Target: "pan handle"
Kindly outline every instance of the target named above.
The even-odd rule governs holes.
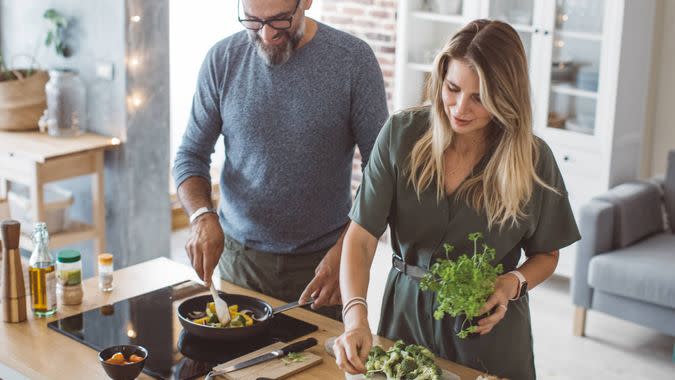
[[[272,315],[273,315],[295,308],[301,306],[309,305],[313,303],[315,300],[314,298],[310,298],[309,301],[303,304],[299,304],[299,301],[292,302],[272,309]]]

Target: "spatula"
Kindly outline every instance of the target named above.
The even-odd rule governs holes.
[[[211,281],[210,287],[210,291],[214,301],[217,316],[219,321],[223,326],[230,322],[230,318],[231,319],[228,307],[227,302],[220,297],[212,282]]]

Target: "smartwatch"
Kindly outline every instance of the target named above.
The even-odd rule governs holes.
[[[527,282],[525,278],[522,274],[522,273],[516,270],[512,270],[514,271],[507,272],[514,275],[518,280],[519,284],[517,293],[513,298],[509,299],[513,301],[519,299],[527,293],[528,287]]]
[[[214,208],[202,207],[200,208],[199,208],[190,215],[189,219],[189,223],[191,224],[201,216],[206,213],[212,213],[217,214],[216,210]]]

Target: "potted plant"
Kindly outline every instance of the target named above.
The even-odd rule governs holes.
[[[492,262],[495,258],[495,250],[482,243],[483,252],[478,252],[478,241],[483,235],[479,232],[468,234],[468,239],[473,241],[473,254],[469,256],[465,254],[460,256],[455,260],[451,260],[449,254],[455,249],[452,245],[444,244],[446,258],[439,260],[432,265],[429,271],[421,281],[420,286],[422,290],[429,290],[435,292],[439,305],[434,312],[434,318],[442,319],[445,313],[454,317],[461,316],[461,318],[456,318],[454,329],[456,334],[461,338],[474,337],[478,335],[475,331],[477,321],[489,313],[479,315],[480,310],[488,298],[494,291],[496,279],[503,271],[503,266],[499,264],[493,267]]]
[[[0,54],[0,130],[29,130],[38,128],[38,120],[46,107],[45,90],[45,86],[49,78],[46,71],[31,69],[8,69],[2,56]]]
[[[46,107],[45,86],[49,79],[49,75],[46,71],[33,68],[9,68],[0,53],[0,130],[12,130],[16,131],[37,129],[39,120]],[[42,16],[51,24],[45,39],[45,46],[49,47],[53,45],[56,54],[65,57],[70,56],[71,50],[66,43],[66,33],[69,23],[65,17],[53,9],[48,9]]]

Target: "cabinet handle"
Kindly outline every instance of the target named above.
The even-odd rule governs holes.
[[[549,31],[548,30],[544,30],[543,34],[546,35],[550,34],[549,33]]]
[[[571,159],[569,155],[565,155],[563,158],[563,159],[565,162],[569,162]]]
[[[539,29],[537,28],[535,28],[534,31],[534,33],[539,33]]]

